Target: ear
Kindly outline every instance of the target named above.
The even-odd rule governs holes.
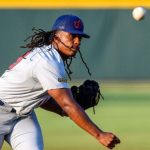
[[[60,34],[55,34],[54,36],[54,40],[57,44],[60,40]]]

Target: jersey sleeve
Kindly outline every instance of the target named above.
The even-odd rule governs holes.
[[[67,81],[67,79],[65,77],[66,71],[65,73],[65,68],[63,62],[57,62],[57,60],[51,60],[42,58],[37,64],[34,69],[33,72],[33,77],[37,79],[40,83],[45,91],[47,90],[63,88],[69,88]]]

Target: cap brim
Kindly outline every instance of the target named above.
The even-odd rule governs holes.
[[[86,38],[90,38],[90,36],[86,34],[83,34],[83,37]]]
[[[64,30],[62,31],[68,32],[73,34],[77,34],[82,35],[82,37],[86,38],[90,38],[90,36],[82,32],[78,31],[68,30],[70,31]]]
[[[90,38],[90,36],[84,33],[79,31],[69,30],[70,31],[66,30],[61,30],[63,31],[74,34],[78,34],[83,36],[82,37],[86,38]],[[55,31],[53,30],[57,31],[57,29],[54,29],[50,31]]]

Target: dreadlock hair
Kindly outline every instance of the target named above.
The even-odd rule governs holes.
[[[34,31],[34,35],[29,36],[29,37],[24,40],[25,42],[29,39],[31,38],[31,43],[29,43],[25,46],[21,46],[20,48],[26,48],[30,49],[30,50],[26,52],[23,56],[24,59],[25,54],[30,51],[34,48],[37,47],[41,47],[45,45],[49,45],[52,44],[52,43],[54,40],[55,35],[57,31],[58,30],[54,30],[46,32],[44,30],[40,29],[35,29],[35,27],[31,30]],[[71,81],[71,77],[70,74],[74,73],[69,69],[71,68],[69,68],[72,62],[72,57],[68,58],[70,61],[69,63],[67,59],[64,63],[65,67],[65,71],[66,70],[68,76],[70,79]],[[91,75],[90,71],[87,65],[83,59],[82,55],[79,49],[80,58],[81,56],[82,61],[85,65],[88,70],[88,73]],[[67,70],[66,68],[67,65]]]
[[[29,39],[31,38],[31,43],[30,43],[25,46],[21,46],[21,48],[29,48],[33,49],[35,47],[41,47],[45,45],[50,45],[52,42],[54,38],[54,36],[56,32],[55,30],[50,31],[46,32],[41,29],[35,29],[35,27],[31,30],[36,32],[34,32],[35,34],[30,36],[24,40],[25,42]]]

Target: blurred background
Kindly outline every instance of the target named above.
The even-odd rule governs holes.
[[[37,0],[0,0],[0,52],[0,75],[14,62],[28,50],[19,47],[25,45],[31,41],[23,42],[27,37],[34,34],[31,29],[34,27],[37,29],[42,29],[45,31],[50,31],[54,22],[60,15],[69,14],[77,15],[84,23],[84,32],[90,35],[91,39],[83,39],[81,47],[81,52],[85,61],[91,72],[92,76],[89,75],[87,70],[81,59],[79,54],[74,58],[70,68],[73,73],[71,76],[72,80],[70,81],[68,77],[68,82],[70,86],[75,85],[79,85],[87,79],[93,79],[98,81],[101,87],[101,91],[105,99],[100,101],[99,105],[95,108],[97,113],[94,116],[92,108],[86,111],[90,118],[103,130],[113,132],[121,139],[122,143],[116,147],[116,150],[150,150],[150,121],[149,117],[150,111],[150,32],[150,1],[146,0],[141,1],[135,0],[79,0],[74,1],[64,0],[50,1],[52,0],[45,0],[41,1]],[[106,148],[99,144],[95,139],[75,125],[69,118],[62,118],[54,114],[45,111],[38,108],[36,111],[43,133],[45,144],[45,150],[98,150],[98,149],[105,150]],[[140,21],[133,20],[132,14],[133,8],[138,6],[144,6],[147,10],[147,14],[144,20]],[[3,150],[9,150],[11,149],[7,143],[4,143]]]

